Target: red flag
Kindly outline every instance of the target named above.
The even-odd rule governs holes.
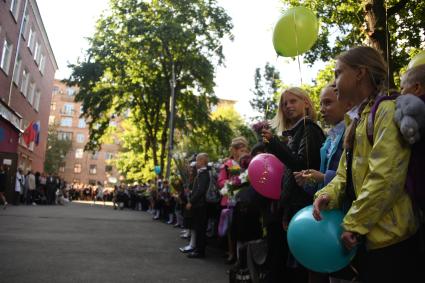
[[[28,126],[24,132],[22,136],[24,141],[25,142],[27,146],[29,146],[31,142],[35,140],[36,134],[36,133],[33,127],[33,122],[31,122]]]

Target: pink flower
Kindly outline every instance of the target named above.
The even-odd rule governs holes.
[[[232,176],[230,180],[232,185],[237,187],[241,186],[241,181],[239,177],[240,176]]]

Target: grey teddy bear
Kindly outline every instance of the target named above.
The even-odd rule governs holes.
[[[399,127],[401,133],[403,137],[409,144],[413,144],[419,141],[425,130],[425,103],[421,99],[416,96],[409,94],[399,96],[396,98],[396,110],[394,115],[394,119],[396,123]]]

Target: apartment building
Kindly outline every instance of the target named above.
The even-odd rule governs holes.
[[[95,153],[84,151],[84,147],[89,138],[89,131],[86,120],[80,117],[82,113],[82,103],[74,101],[78,88],[67,86],[59,80],[55,80],[54,82],[51,106],[51,112],[49,118],[49,125],[55,125],[59,139],[67,139],[72,141],[72,148],[65,158],[65,162],[60,166],[58,174],[66,181],[71,183],[90,184],[94,184],[99,181],[103,184],[108,183],[115,183],[119,178],[117,170],[111,163],[111,161],[120,149],[118,138],[114,137],[109,138],[109,142],[102,145],[101,150]],[[118,126],[117,121],[111,121],[109,126]]]
[[[7,190],[9,196],[13,186],[15,173],[18,166],[25,170],[30,169],[41,172],[43,171],[47,138],[49,112],[54,75],[58,68],[37,4],[35,0],[0,0],[0,164],[8,165],[9,171],[10,186]],[[26,144],[21,135],[32,123],[37,125],[37,139],[31,139],[30,143]]]

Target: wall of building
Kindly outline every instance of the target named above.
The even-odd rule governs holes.
[[[3,49],[5,39],[12,43],[12,53],[10,65],[8,72],[0,71],[0,97],[3,103],[17,114],[21,119],[19,127],[23,132],[31,122],[40,122],[40,144],[31,144],[28,148],[21,139],[17,148],[18,158],[18,165],[25,170],[30,169],[42,172],[44,163],[48,129],[48,121],[54,75],[57,69],[57,65],[35,0],[24,0],[12,1],[18,5],[16,14],[11,11],[12,0],[0,1],[0,57]],[[28,80],[23,79],[27,76]]]
[[[111,164],[111,160],[119,151],[120,147],[117,138],[111,138],[112,144],[103,144],[100,150],[94,156],[92,152],[87,152],[82,150],[89,139],[89,131],[88,124],[85,120],[81,118],[81,103],[74,101],[78,89],[73,87],[69,87],[56,79],[54,83],[49,123],[52,125],[55,124],[58,134],[61,138],[68,137],[72,139],[72,150],[66,155],[64,164],[60,170],[59,174],[65,181],[69,182],[87,184],[94,182],[99,182],[104,183],[110,178],[119,178],[116,168]],[[96,167],[96,173],[90,170],[91,165]],[[108,172],[105,166],[112,166],[112,170]],[[84,137],[83,141],[77,139],[79,134]],[[85,121],[86,125],[80,124],[80,120]],[[82,169],[76,170],[76,166],[81,166]],[[77,151],[84,151],[81,156]]]

